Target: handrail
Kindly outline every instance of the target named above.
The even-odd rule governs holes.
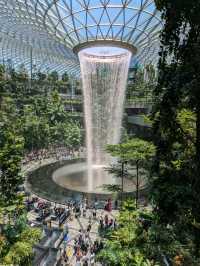
[[[49,252],[49,247],[40,247],[38,246],[40,248],[44,250],[44,252],[40,255],[36,261],[36,265],[39,266],[42,261],[47,255]],[[37,247],[37,245],[35,245],[36,249]]]

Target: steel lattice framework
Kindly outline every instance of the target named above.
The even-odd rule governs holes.
[[[77,55],[73,53],[74,47],[88,42],[102,40],[118,41],[132,45],[137,48],[136,60],[144,64],[152,62],[156,63],[159,46],[158,34],[162,26],[159,12],[157,11],[153,0],[0,0],[0,53],[1,63],[10,61],[16,65],[23,63],[28,68],[30,64],[31,57],[34,65],[42,71],[51,71],[55,70],[60,73],[67,71],[73,74],[79,73],[79,64]]]

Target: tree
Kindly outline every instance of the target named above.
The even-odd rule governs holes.
[[[39,82],[44,81],[45,81],[47,77],[48,76],[44,73],[41,73],[39,70],[36,74],[36,80],[41,81]]]
[[[107,150],[113,157],[117,157],[119,159],[120,163],[127,162],[127,164],[132,165],[136,165],[136,206],[137,208],[139,193],[139,167],[145,167],[145,163],[147,165],[155,154],[155,149],[154,145],[150,142],[141,139],[136,138],[129,140],[126,142],[121,144],[111,145],[107,145]],[[108,170],[111,172],[117,174],[117,176],[121,176],[123,173],[118,164],[118,165],[113,166]]]
[[[5,78],[5,67],[2,65],[0,65],[0,80],[4,80]]]
[[[81,135],[80,124],[77,122],[72,120],[69,116],[65,109],[64,101],[59,95],[57,91],[53,91],[50,95],[46,96],[42,95],[33,97],[34,99],[31,98],[31,102],[23,107],[22,125],[22,129],[25,140],[25,148],[29,151],[33,149],[38,149],[47,148],[51,145],[62,145],[71,149],[80,147],[82,138]]]
[[[69,77],[67,72],[64,72],[62,75],[62,81],[67,82],[69,81]]]
[[[54,81],[58,81],[59,78],[58,73],[57,71],[52,71],[48,76],[48,80],[51,81],[56,82]]]
[[[154,143],[156,147],[156,157],[154,167],[154,172],[157,177],[152,184],[152,197],[156,206],[156,211],[159,216],[162,223],[180,225],[184,218],[187,225],[192,230],[191,220],[195,220],[196,223],[200,224],[200,214],[199,210],[200,206],[200,135],[200,80],[199,76],[200,70],[200,21],[197,15],[200,7],[200,2],[195,0],[190,1],[184,0],[155,0],[156,4],[162,15],[164,26],[161,35],[161,46],[159,63],[158,84],[154,92],[157,101],[153,109],[153,127]],[[180,113],[184,109],[188,110],[193,114],[194,120],[194,133],[191,140],[190,133],[184,130],[180,123]],[[197,228],[193,228],[193,236],[195,237],[196,249],[195,255],[199,256],[200,244],[200,230]],[[192,145],[190,150],[188,145],[189,141]]]
[[[151,264],[145,255],[142,248],[143,243],[141,241],[141,235],[139,235],[137,231],[140,230],[139,213],[135,208],[135,204],[129,200],[124,202],[122,210],[119,217],[119,225],[118,229],[114,231],[109,235],[104,247],[102,251],[97,255],[97,259],[104,265],[117,266],[117,265],[121,266],[130,265],[150,266]]]
[[[195,259],[191,253],[192,247],[184,246],[182,244],[177,238],[177,233],[172,226],[165,227],[164,225],[160,224],[157,215],[148,210],[140,210],[135,208],[135,203],[130,200],[124,202],[118,218],[118,228],[106,235],[106,240],[103,248],[97,256],[97,259],[104,265],[116,265],[123,266],[127,265],[140,266],[157,266],[170,264],[171,265],[193,266],[198,265],[200,261]]]
[[[0,168],[1,172],[0,183],[0,199],[2,204],[8,204],[12,202],[16,198],[18,186],[23,183],[23,178],[20,173],[21,169],[21,162],[23,154],[24,140],[19,130],[19,120],[17,117],[17,111],[11,99],[9,98],[4,98],[3,102],[1,106],[0,115],[0,120],[1,124],[0,131]]]
[[[137,69],[136,73],[135,74],[134,81],[128,85],[127,92],[127,98],[133,102],[152,102],[153,95],[153,90],[155,86],[156,82],[156,78],[154,66],[150,64],[144,67],[144,69]]]
[[[24,107],[24,114],[22,118],[23,126],[22,131],[23,129],[23,134],[25,141],[25,146],[26,150],[39,149],[48,147],[50,143],[50,129],[47,118],[44,115],[40,116],[36,114],[35,110],[36,109],[29,105]],[[39,108],[38,105],[37,108]]]
[[[29,76],[27,70],[28,69],[26,69],[24,64],[21,64],[19,67],[17,74],[17,79],[18,81],[22,81],[23,82],[28,80]]]
[[[2,257],[2,262],[6,264],[20,265],[25,266],[32,265],[33,249],[33,245],[37,243],[40,240],[41,236],[41,230],[39,229],[31,228],[27,227],[18,237],[17,241],[12,245],[11,245],[9,250],[7,254],[6,255]]]
[[[153,143],[137,138],[133,138],[124,143],[113,145],[107,145],[107,150],[111,155],[115,157],[119,157],[122,161],[123,160],[130,162],[133,162],[137,160],[145,161],[149,159],[154,155],[155,151],[155,149]]]

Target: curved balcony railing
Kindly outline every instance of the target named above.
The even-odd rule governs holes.
[[[133,107],[137,108],[141,107],[148,107],[152,105],[153,103],[153,97],[135,97],[131,98],[127,98],[126,101],[125,106],[128,107]],[[76,95],[64,94],[60,94],[66,101],[67,103],[72,104],[81,104],[83,100],[83,96],[81,95]]]

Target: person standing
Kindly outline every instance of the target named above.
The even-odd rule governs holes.
[[[118,208],[118,200],[116,198],[115,203],[115,210],[119,209]]]
[[[96,209],[94,207],[93,211],[92,215],[93,213],[93,219],[96,220]]]
[[[95,264],[95,255],[93,251],[91,251],[90,260],[90,262],[91,266],[94,266]]]
[[[109,221],[107,213],[104,218],[105,226],[107,229]]]
[[[104,229],[104,225],[103,218],[104,217],[100,216],[100,221],[99,219],[100,225],[100,229],[103,230]]]

